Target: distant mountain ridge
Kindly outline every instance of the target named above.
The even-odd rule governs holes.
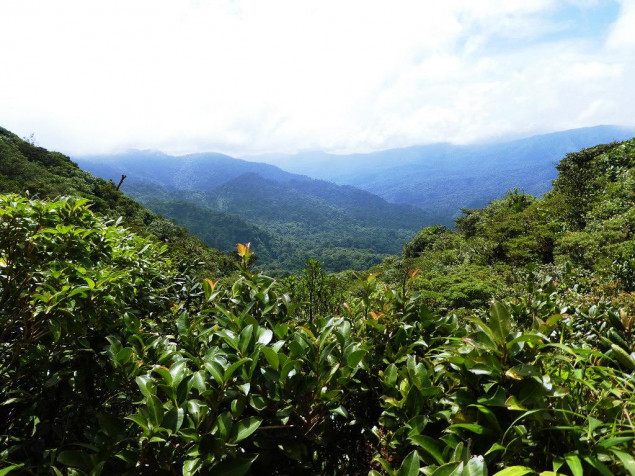
[[[541,195],[550,189],[552,180],[556,178],[555,164],[568,153],[599,144],[628,139],[635,136],[635,128],[616,126],[596,126],[552,133],[498,143],[467,145],[455,145],[443,143],[388,150],[364,154],[336,155],[319,152],[311,152],[288,155],[269,154],[250,158],[280,166],[289,171],[360,188],[371,192],[391,202],[411,204],[423,208],[443,224],[451,225],[463,207],[480,207],[505,193],[508,189],[519,188],[536,195]]]
[[[233,248],[232,241],[251,241],[262,264],[281,272],[300,269],[308,257],[320,259],[328,270],[364,269],[378,262],[388,254],[399,253],[404,242],[423,226],[433,223],[435,218],[416,206],[391,203],[367,191],[287,172],[271,165],[236,159],[220,154],[197,154],[175,157],[153,151],[132,151],[124,154],[74,158],[82,167],[100,177],[117,181],[123,173],[128,176],[121,189],[154,211],[172,218],[211,245],[227,250]]]
[[[308,177],[290,173],[272,165],[248,161],[217,153],[199,153],[175,157],[155,150],[131,150],[124,153],[109,155],[84,156],[74,158],[87,170],[102,177],[108,175],[113,179],[118,178],[117,174],[125,173],[130,181],[147,182],[158,184],[168,189],[209,191],[220,185],[245,173],[256,173],[264,178],[281,182],[292,180],[308,179]]]
[[[433,224],[453,225],[462,208],[478,208],[515,187],[538,196],[547,192],[557,174],[555,165],[565,154],[598,144],[627,139],[635,135],[635,128],[599,126],[536,136],[502,143],[457,146],[444,143],[344,156],[315,152],[285,156],[270,155],[258,158],[274,163],[253,162],[215,153],[203,153],[174,157],[155,151],[130,151],[122,154],[75,158],[83,168],[101,177],[117,181],[123,173],[128,175],[122,189],[153,210],[166,215],[192,230],[208,244],[229,250],[234,240],[253,241],[262,263],[281,271],[298,270],[309,256],[323,260],[328,270],[369,267],[387,254],[399,253],[402,244],[423,226]],[[289,168],[283,170],[272,163]]]

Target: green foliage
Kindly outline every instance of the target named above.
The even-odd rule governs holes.
[[[635,307],[632,300],[633,272],[632,141],[583,154],[562,169],[563,183],[578,181],[576,167],[592,167],[596,173],[580,221],[571,212],[573,185],[563,185],[541,200],[514,191],[484,209],[470,211],[457,232],[438,228],[423,230],[400,258],[391,258],[370,272],[327,275],[318,261],[308,260],[302,274],[279,281],[249,268],[256,258],[249,244],[238,244],[235,275],[218,280],[211,274],[202,280],[170,254],[169,247],[94,212],[86,198],[40,200],[12,194],[0,198],[0,474],[269,474],[476,475],[635,474],[635,379]],[[68,166],[63,156],[50,156],[22,145],[34,161],[55,168]],[[155,223],[155,237],[172,232]]]
[[[16,195],[0,196],[0,303],[2,352],[0,356],[1,444],[9,460],[17,459],[38,466],[55,460],[56,450],[68,438],[81,438],[82,433],[97,427],[101,415],[127,403],[118,400],[117,387],[125,383],[136,362],[131,349],[114,355],[121,368],[115,371],[105,351],[108,339],[118,339],[139,329],[140,325],[155,327],[152,316],[169,308],[169,303],[161,293],[169,291],[177,293],[180,279],[169,259],[165,258],[165,248],[91,213],[85,199],[64,199],[54,202],[27,200]]]
[[[351,322],[343,318],[315,318],[304,323],[290,321],[294,306],[286,295],[277,295],[272,278],[250,273],[245,267],[251,254],[247,246],[238,247],[243,263],[241,277],[228,288],[218,289],[219,284],[207,279],[202,287],[180,273],[162,256],[166,249],[95,216],[87,209],[86,200],[36,201],[9,195],[0,201],[2,240],[2,295],[3,351],[0,362],[1,440],[0,454],[6,465],[27,464],[33,469],[70,467],[82,474],[178,471],[191,475],[200,470],[246,472],[254,461],[264,468],[315,467],[327,471],[353,464],[340,452],[327,451],[326,444],[338,445],[336,428],[352,419],[344,405],[363,387],[356,377],[367,350],[359,337],[352,334]]]
[[[196,162],[166,177],[163,171],[155,172],[151,161],[138,170],[142,157],[129,157],[122,165],[130,177],[121,189],[154,211],[174,219],[209,245],[228,251],[232,250],[237,242],[251,242],[259,257],[258,266],[276,275],[287,275],[292,272],[300,272],[307,259],[318,259],[326,271],[362,270],[378,263],[390,253],[398,253],[403,242],[410,239],[414,233],[429,218],[424,211],[408,205],[391,204],[368,192],[293,175],[265,178],[259,174],[264,172],[265,164],[250,163],[228,158],[237,170],[247,166],[257,167],[255,172],[223,177],[222,169],[218,171],[218,177],[210,177],[204,182],[197,175],[204,176],[214,171],[211,164]],[[95,171],[105,177],[119,176],[112,169],[105,170],[88,161]],[[174,159],[170,161],[177,164],[188,159]],[[151,183],[144,178],[148,175],[152,177]],[[172,182],[178,176],[178,183]]]
[[[423,228],[412,240],[403,247],[403,255],[407,258],[414,258],[418,256],[427,249],[431,249],[438,240],[439,236],[447,232],[448,228],[441,226],[433,226],[431,227]]]
[[[63,196],[72,196],[90,199],[92,210],[115,219],[122,217],[126,226],[141,234],[151,233],[168,244],[168,251],[174,259],[186,256],[195,256],[201,264],[202,273],[226,273],[234,268],[230,259],[218,250],[209,248],[182,228],[143,207],[116,189],[114,182],[99,179],[84,171],[64,155],[35,146],[21,139],[7,130],[0,128],[0,193],[28,193],[33,197],[53,199]]]

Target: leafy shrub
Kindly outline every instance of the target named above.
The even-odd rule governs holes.
[[[419,256],[424,250],[429,249],[438,241],[441,236],[449,230],[443,226],[433,226],[431,227],[423,228],[412,240],[403,247],[403,255],[407,258],[413,258]]]
[[[632,177],[633,143],[588,150],[563,160],[561,184],[546,198],[537,199],[515,192],[481,210],[468,212],[458,231],[424,229],[412,257],[392,258],[369,273],[325,274],[319,262],[309,261],[303,274],[280,282],[248,268],[254,257],[249,245],[238,245],[236,274],[219,280],[199,278],[186,262],[175,261],[163,246],[92,212],[85,200],[66,198],[48,202],[10,195],[0,197],[0,473],[96,475],[101,474],[291,474],[482,475],[635,474],[635,380],[635,321],[632,303],[633,212],[629,184]],[[0,167],[16,167],[38,182],[30,167],[42,161],[70,176],[77,170],[29,148],[26,161],[0,162]],[[173,241],[180,229],[156,222],[145,212],[136,213],[161,236]],[[111,204],[111,186],[96,184],[94,206]],[[586,180],[587,198],[576,204],[577,184]],[[195,257],[198,249],[194,244],[182,252]],[[3,136],[0,148],[15,144]]]
[[[70,439],[81,440],[83,433],[97,426],[101,414],[111,407],[125,407],[126,402],[119,400],[117,388],[123,389],[128,385],[126,376],[113,371],[106,350],[109,344],[105,337],[120,338],[143,325],[156,326],[151,319],[168,308],[167,296],[178,289],[179,280],[169,260],[164,257],[165,249],[91,213],[86,206],[87,200],[65,198],[51,203],[10,195],[0,197],[0,311],[2,318],[2,352],[0,356],[0,418],[2,430],[0,441],[9,459],[27,460],[36,467],[55,460],[57,450]]]

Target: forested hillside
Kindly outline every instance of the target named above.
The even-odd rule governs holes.
[[[257,174],[266,179],[281,182],[293,180],[310,180],[302,175],[291,174],[271,165],[251,162],[216,153],[201,153],[175,157],[156,151],[139,151],[133,150],[125,153],[110,155],[99,155],[75,158],[79,164],[86,170],[100,177],[117,178],[123,173],[128,174],[128,182],[149,182],[160,185],[170,190],[209,191],[244,174]]]
[[[14,177],[33,167],[49,170],[39,185],[42,196],[63,186],[82,196],[85,184],[110,184],[92,179],[58,155],[31,148],[5,132],[2,183],[8,192],[0,197],[0,458],[0,474],[183,474],[243,475],[247,474],[456,475],[635,475],[635,140],[596,147],[567,155],[560,162],[553,190],[539,199],[514,190],[484,208],[464,210],[454,231],[439,226],[424,228],[404,246],[402,253],[365,272],[325,273],[317,261],[309,260],[301,273],[277,281],[250,268],[254,257],[249,245],[238,244],[237,275],[221,280],[192,277],[186,263],[199,258],[193,251],[171,256],[154,237],[143,237],[111,219],[118,209],[76,198],[30,199]]]
[[[269,165],[244,161],[217,154],[199,154],[180,157],[172,157],[154,152],[141,151],[115,156],[98,156],[79,159],[81,165],[104,178],[116,180],[127,174],[122,190],[154,211],[174,219],[208,244],[230,252],[238,241],[253,243],[258,265],[277,275],[300,271],[308,258],[319,258],[326,270],[366,269],[390,254],[398,253],[403,242],[409,240],[422,225],[433,223],[434,218],[421,209],[408,205],[391,204],[377,196],[350,186],[344,186],[289,173]]]
[[[598,144],[627,139],[635,135],[635,129],[615,126],[598,126],[552,133],[510,141],[466,145],[434,144],[360,154],[334,155],[318,152],[281,156],[272,154],[255,158],[294,172],[353,186],[369,191],[393,203],[407,203],[423,208],[433,217],[432,223],[451,226],[462,207],[481,207],[503,194],[509,189],[518,188],[535,195],[540,195],[550,190],[552,181],[556,178],[555,165],[565,154]]]
[[[206,246],[199,240],[192,236],[184,229],[157,215],[117,190],[113,182],[97,178],[82,170],[66,156],[34,145],[0,127],[0,193],[27,193],[36,198],[52,198],[67,196],[86,198],[91,201],[91,209],[96,212],[116,219],[121,217],[124,224],[133,230],[145,234],[150,233],[160,240],[168,243],[172,255],[194,254],[202,261],[207,273],[213,272],[231,267],[230,260],[219,251]]]

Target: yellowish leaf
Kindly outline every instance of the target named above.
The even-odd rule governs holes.
[[[214,281],[210,279],[206,278],[205,281],[206,282],[207,282],[212,290],[214,290],[218,282],[218,280],[216,281]]]
[[[250,243],[245,244],[239,243],[237,244],[238,252],[239,256],[243,257],[248,254],[250,253]]]

